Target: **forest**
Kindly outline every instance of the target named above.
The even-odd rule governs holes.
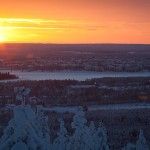
[[[10,72],[2,73],[4,72],[0,72],[0,80],[6,80],[13,79],[17,79],[17,76],[9,73]]]

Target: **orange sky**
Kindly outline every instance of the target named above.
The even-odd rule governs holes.
[[[1,1],[0,10],[0,42],[20,42],[61,43],[148,43],[150,44],[150,0],[5,0]]]

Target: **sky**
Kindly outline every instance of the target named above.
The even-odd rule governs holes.
[[[35,43],[139,43],[150,44],[150,0],[5,0],[0,2],[0,42]]]

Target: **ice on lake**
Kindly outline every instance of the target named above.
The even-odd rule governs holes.
[[[108,77],[150,77],[150,72],[101,72],[83,71],[60,71],[48,72],[34,71],[28,72],[30,71],[19,71],[1,70],[1,72],[12,72],[10,73],[14,74],[19,77],[19,80],[63,80],[67,79],[74,80],[83,81],[87,79],[99,78]]]

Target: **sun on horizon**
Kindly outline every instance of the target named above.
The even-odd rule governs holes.
[[[0,43],[6,42],[5,41],[6,39],[4,35],[0,35]]]
[[[7,41],[7,32],[5,31],[3,26],[0,26],[0,43],[3,43]]]

